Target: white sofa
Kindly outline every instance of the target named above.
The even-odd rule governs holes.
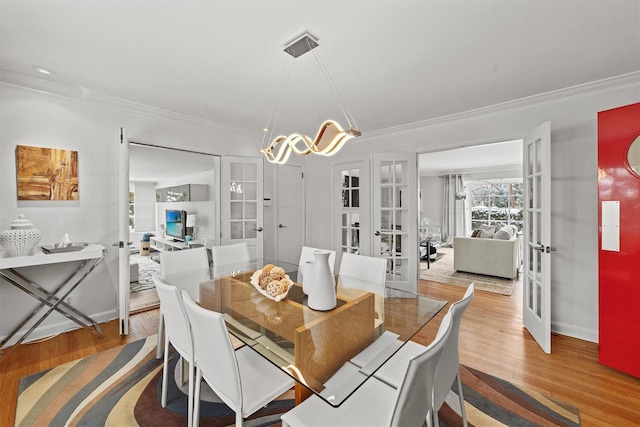
[[[454,237],[454,270],[513,279],[517,277],[522,260],[522,239],[520,235],[516,234],[508,240],[491,238],[469,237]]]

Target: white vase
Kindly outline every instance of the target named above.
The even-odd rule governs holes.
[[[311,309],[325,311],[335,308],[337,302],[336,297],[335,280],[330,268],[329,261],[330,251],[323,250],[313,251],[314,260],[311,278],[312,282],[312,286],[309,290],[308,305]]]
[[[309,295],[310,289],[312,288],[313,276],[313,271],[314,261],[307,261],[301,265],[300,276],[302,286],[302,290],[305,295]]]
[[[24,218],[24,215],[20,214],[18,219],[14,220],[10,225],[10,229],[2,231],[0,234],[0,243],[6,250],[8,256],[13,257],[19,256],[32,255],[33,250],[40,240],[42,235],[40,231],[36,229],[30,221]]]

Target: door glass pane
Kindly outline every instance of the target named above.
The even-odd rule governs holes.
[[[359,207],[359,190],[357,189],[353,189],[351,192],[351,206],[354,207]]]
[[[243,179],[243,167],[242,163],[231,163],[230,166],[230,179],[233,181],[242,181]]]
[[[243,223],[241,222],[235,221],[230,223],[230,233],[231,239],[243,239]]]
[[[391,177],[392,171],[391,166],[393,165],[389,162],[382,162],[380,168],[380,184],[387,184],[391,182]]]
[[[230,205],[230,219],[235,220],[239,220],[243,219],[243,207],[242,202],[232,202]]]
[[[359,253],[359,186],[360,184],[359,169],[345,169],[340,172],[341,180],[341,189],[339,190],[341,195],[342,212],[340,216],[341,228],[340,232],[341,248],[342,252],[355,253]]]
[[[244,185],[244,199],[246,200],[250,200],[255,201],[257,197],[257,184],[254,182],[245,182]]]
[[[244,185],[240,182],[235,182],[235,181],[231,183],[230,188],[230,199],[233,200],[241,200],[243,199]]]
[[[392,213],[389,211],[382,211],[381,214],[381,229],[384,230],[391,230],[392,226]]]
[[[257,230],[257,223],[254,221],[246,221],[245,224],[245,233],[244,237],[245,239],[256,238]]]
[[[250,202],[245,202],[244,210],[245,218],[246,219],[257,219],[257,203],[252,201]]]
[[[393,207],[393,188],[391,187],[381,187],[380,190],[380,195],[381,207],[385,208],[389,208]]]
[[[403,175],[403,165],[400,163],[396,163],[394,169],[394,174],[393,178],[395,184],[401,184],[405,182]]]
[[[246,181],[250,181],[257,182],[257,165],[252,163],[248,163],[244,164],[244,180]]]

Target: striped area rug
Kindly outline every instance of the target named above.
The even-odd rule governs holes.
[[[21,379],[16,414],[16,427],[39,426],[158,426],[169,427],[186,425],[187,396],[176,384],[173,374],[169,379],[168,405],[163,409],[159,403],[162,361],[155,358],[156,337],[148,338],[53,368]],[[577,408],[522,388],[488,374],[463,366],[461,372],[467,417],[470,426],[580,426],[579,412]],[[234,412],[210,393],[201,404],[201,426],[223,427],[234,425]],[[244,426],[251,427],[280,426],[279,415],[293,406],[293,392],[289,391],[254,415]],[[439,412],[441,426],[452,427],[462,425],[457,397],[454,389]],[[177,355],[171,357],[172,364],[170,372],[174,372]]]

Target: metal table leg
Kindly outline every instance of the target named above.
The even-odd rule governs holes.
[[[73,307],[64,301],[75,289],[102,260],[102,258],[98,258],[67,290],[64,294],[58,297],[57,294],[74,279],[74,278],[87,264],[89,260],[84,260],[76,270],[67,278],[52,292],[48,291],[32,281],[28,279],[13,269],[0,270],[0,275],[10,283],[41,302],[39,306],[16,327],[0,344],[0,357],[2,347],[46,305],[50,307],[38,320],[14,345],[22,343],[54,310],[83,327],[89,328],[93,326],[97,334],[102,338],[104,334],[100,326],[91,318]],[[83,322],[79,319],[83,319],[86,323]]]

